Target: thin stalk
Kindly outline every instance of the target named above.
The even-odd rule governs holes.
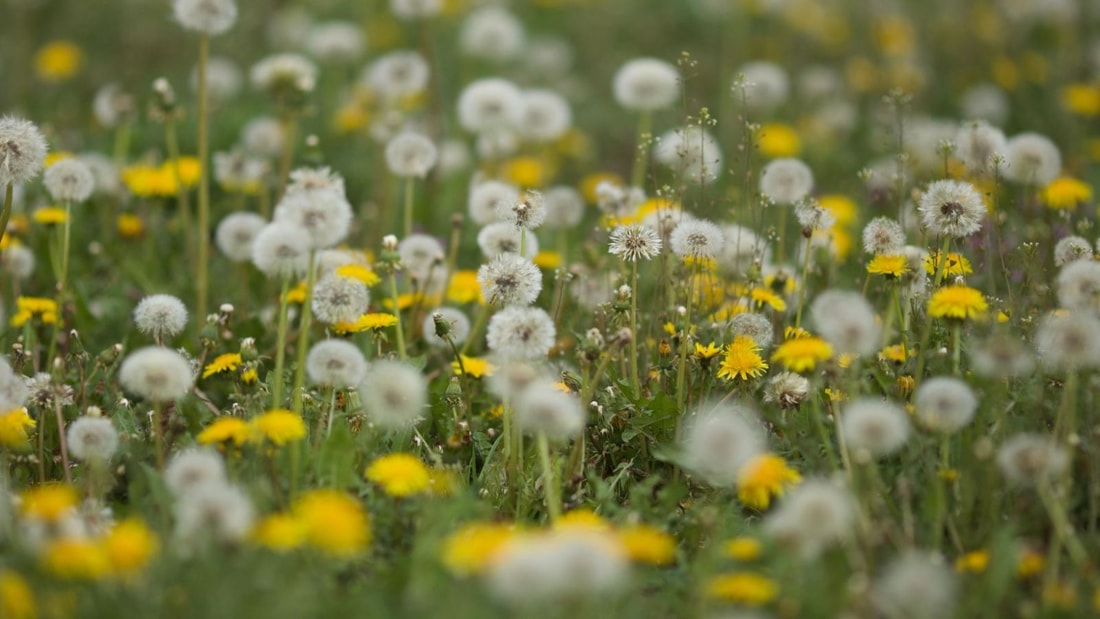
[[[638,265],[636,259],[631,262],[631,314],[630,319],[633,332],[630,342],[630,361],[632,385],[636,397],[640,396],[640,381],[638,351],[638,344],[640,325],[638,319]]]
[[[634,161],[631,176],[631,187],[643,187],[645,170],[648,157],[648,137],[651,131],[652,115],[650,111],[646,110],[641,112],[639,116],[637,130],[637,143]]]
[[[6,233],[6,228],[10,218],[12,209],[14,186],[13,184],[9,183],[6,188],[3,209],[0,213],[0,238]]]
[[[810,259],[812,252],[812,244],[808,240],[805,245],[805,249],[802,266],[802,282],[799,288],[798,308],[796,314],[796,320],[795,327],[800,328],[804,306],[805,296],[805,291],[808,286],[808,275]],[[812,240],[813,229],[811,229],[811,235],[810,240]]]
[[[202,33],[200,40],[198,75],[198,156],[200,163],[200,182],[198,200],[198,226],[197,273],[196,284],[197,300],[196,311],[200,321],[205,319],[207,313],[208,295],[210,204],[209,141],[208,129],[209,111],[207,85],[207,68],[209,52],[209,36]]]
[[[158,470],[163,471],[165,466],[165,457],[166,453],[163,429],[163,403],[158,400],[153,403],[153,414],[152,421]]]
[[[537,434],[537,444],[542,470],[544,495],[551,523],[555,522],[560,518],[562,509],[558,483],[553,468],[548,439],[544,431]]]
[[[401,311],[399,304],[399,297],[395,271],[391,269],[389,274],[390,284],[390,290],[393,301],[394,314],[396,321],[395,327],[397,344],[399,356],[402,361],[407,358],[403,328],[402,324]]]
[[[72,484],[72,480],[68,455],[68,448],[62,406],[60,399],[55,397],[53,400],[53,406],[58,429],[59,445],[61,454],[64,477],[67,484]]]
[[[945,435],[941,440],[940,449],[939,467],[935,472],[936,476],[935,499],[935,515],[932,525],[932,535],[933,545],[938,551],[942,546],[943,536],[947,512],[947,481],[946,476],[950,466],[950,452],[949,437]]]
[[[305,296],[303,303],[302,316],[299,328],[299,334],[297,346],[297,362],[293,387],[292,403],[292,411],[300,415],[302,413],[304,384],[305,378],[305,368],[312,323],[312,299],[313,289],[316,277],[315,260],[315,251],[311,250],[309,255]]]
[[[412,234],[413,225],[414,197],[414,177],[410,176],[406,178],[404,190],[404,237],[406,238]]]
[[[690,277],[688,283],[688,297],[684,322],[685,328],[683,340],[680,346],[680,360],[678,365],[677,378],[677,410],[682,411],[684,406],[686,370],[690,339],[690,330],[694,300],[696,292],[697,261],[693,261]]]
[[[173,176],[177,189],[177,197],[182,235],[189,259],[194,259],[194,248],[192,244],[192,225],[189,192],[183,183],[179,164],[181,157],[176,128],[174,119],[170,118],[165,121],[165,144],[168,157],[175,163],[171,167]]]
[[[272,408],[281,408],[282,400],[283,377],[285,362],[285,351],[287,335],[287,323],[288,303],[287,298],[290,288],[290,276],[286,274],[283,278],[279,300],[279,314],[277,328],[276,359],[274,383],[272,389]]]

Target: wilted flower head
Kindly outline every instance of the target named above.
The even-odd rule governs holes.
[[[899,450],[908,439],[910,432],[910,424],[905,411],[892,402],[869,398],[862,398],[849,403],[840,415],[841,430],[852,453],[865,452],[870,458],[881,458],[892,454]]]
[[[779,204],[793,204],[805,198],[813,188],[814,182],[813,173],[807,165],[800,160],[792,158],[780,158],[769,162],[762,171],[760,181],[760,190],[763,195],[772,201]]]
[[[810,385],[808,379],[798,374],[784,371],[775,375],[769,380],[764,389],[764,402],[775,404],[781,408],[786,409],[797,408],[805,399],[809,393]]]
[[[710,484],[717,487],[729,487],[734,484],[741,469],[750,459],[764,451],[766,444],[763,432],[755,413],[746,406],[738,404],[722,404],[717,406],[700,409],[687,422],[682,446],[687,467],[702,477]]]
[[[31,180],[41,171],[48,148],[46,141],[36,125],[32,122],[11,116],[0,117],[0,186],[6,189],[6,185],[21,184]]]
[[[650,111],[669,107],[678,99],[680,91],[680,75],[676,68],[667,62],[652,58],[639,58],[626,62],[616,73],[613,80],[614,96],[619,105],[631,110]]]
[[[60,202],[83,202],[90,197],[95,187],[95,179],[89,167],[80,159],[72,157],[68,157],[55,163],[47,169],[44,175],[44,183],[52,198]]]
[[[118,445],[118,433],[110,419],[102,417],[82,416],[69,425],[67,432],[67,440],[69,449],[74,458],[85,462],[106,463],[116,452]]]
[[[517,306],[512,305],[494,314],[490,319],[487,332],[487,342],[489,349],[504,359],[529,360],[546,358],[555,342],[556,332],[554,322],[542,308]]]
[[[434,142],[425,135],[410,131],[404,131],[391,138],[385,147],[385,154],[387,165],[391,173],[399,177],[424,178],[435,166],[438,160],[438,150]]]
[[[502,253],[480,267],[477,280],[481,284],[483,297],[490,302],[504,306],[515,305],[529,305],[535,301],[542,288],[542,274],[538,267],[529,260],[512,253]]]
[[[610,235],[609,252],[628,262],[636,262],[640,259],[648,260],[658,255],[662,248],[662,243],[657,231],[648,226],[636,224],[617,226]]]
[[[364,377],[367,367],[367,363],[361,350],[350,342],[344,340],[326,339],[313,345],[306,359],[306,371],[311,381],[316,384],[341,388],[358,386]]]
[[[236,21],[237,13],[237,7],[234,0],[173,0],[173,7],[176,20],[186,28],[210,35],[219,35],[229,30]]]
[[[952,180],[941,180],[930,183],[921,197],[918,209],[923,225],[934,235],[961,238],[967,237],[979,231],[986,213],[986,207],[979,192],[969,182]]]
[[[1057,146],[1047,137],[1036,133],[1023,133],[1013,137],[1007,142],[1006,155],[1007,166],[1003,170],[1005,178],[1014,182],[1042,187],[1054,180],[1061,171],[1062,163],[1060,152]]]
[[[174,337],[183,331],[187,323],[188,313],[186,307],[181,300],[171,295],[165,294],[155,294],[143,298],[136,307],[133,314],[135,324],[140,332],[150,335],[159,342],[166,338]]]
[[[427,384],[421,373],[414,367],[398,361],[384,360],[375,362],[371,365],[358,389],[363,406],[372,422],[385,429],[400,430],[408,429],[422,419],[427,401]]]
[[[917,419],[928,429],[946,434],[952,434],[969,424],[973,418],[978,405],[977,397],[968,384],[961,380],[953,377],[936,377],[924,380],[915,394],[914,403]]]
[[[852,291],[828,290],[818,296],[810,306],[811,315],[820,334],[842,354],[869,355],[877,350],[881,342],[881,328],[877,321],[873,307],[860,293]]]
[[[126,390],[154,402],[165,402],[180,399],[190,391],[194,383],[194,373],[188,360],[179,353],[165,347],[146,347],[129,354],[119,366],[119,381]]]

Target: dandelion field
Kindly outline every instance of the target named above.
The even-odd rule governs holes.
[[[1100,234],[1094,188],[1100,156],[1100,6],[1089,0],[858,3],[839,0],[390,0],[239,3],[229,0],[7,0],[0,36],[0,618],[450,616],[784,618],[1078,617],[1100,615],[1100,418]]]

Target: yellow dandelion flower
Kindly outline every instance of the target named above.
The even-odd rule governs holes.
[[[1090,202],[1093,198],[1093,189],[1090,185],[1081,180],[1066,176],[1062,176],[1054,180],[1043,188],[1040,194],[1041,199],[1050,209],[1071,210],[1082,204]]]
[[[369,545],[371,538],[370,519],[358,500],[343,492],[330,489],[316,489],[302,493],[291,509],[293,515],[304,527],[306,541],[312,546],[330,555],[338,557],[350,557],[359,554]]]
[[[716,576],[708,580],[705,586],[705,593],[709,597],[748,606],[761,606],[772,602],[778,595],[778,585],[772,580],[762,575],[746,572],[733,572]]]
[[[801,479],[799,473],[789,467],[784,459],[772,454],[763,454],[755,457],[745,464],[738,475],[738,498],[746,506],[760,510],[767,509],[770,505],[772,498],[782,496],[786,489],[799,483]]]
[[[394,326],[397,324],[397,319],[393,314],[387,313],[369,313],[361,315],[355,322],[338,322],[333,327],[333,331],[338,334],[358,333],[368,331],[375,331]]]
[[[60,578],[70,580],[97,580],[110,574],[111,570],[110,558],[104,548],[93,540],[69,538],[56,540],[48,543],[40,555],[40,561],[44,570]]]
[[[811,333],[803,328],[791,326],[786,326],[784,330],[784,339],[787,340],[805,338],[813,337]]]
[[[566,513],[553,523],[553,527],[557,529],[570,529],[568,528],[602,531],[612,531],[612,526],[608,521],[590,509],[578,509]]]
[[[145,228],[143,220],[138,216],[125,213],[118,215],[116,222],[116,228],[120,236],[124,238],[131,239],[140,238],[144,233]]]
[[[116,524],[100,543],[110,565],[112,573],[119,576],[131,576],[143,570],[157,553],[159,546],[159,541],[155,534],[141,521],[136,519],[127,519]]]
[[[694,354],[696,358],[704,361],[708,361],[714,357],[721,353],[722,349],[717,346],[714,342],[710,342],[705,346],[698,342],[694,342]]]
[[[45,158],[42,166],[46,169],[51,167],[56,163],[63,160],[73,158],[74,156],[73,152],[63,151],[49,152]]]
[[[760,308],[766,305],[779,312],[786,311],[787,307],[785,300],[771,289],[766,287],[754,287],[750,292],[750,297],[755,307]]]
[[[596,192],[596,188],[602,183],[606,182],[616,185],[622,186],[624,182],[620,176],[611,172],[599,172],[589,175],[583,178],[578,188],[582,195],[589,204],[595,204],[598,200]]]
[[[491,523],[473,522],[465,525],[444,539],[441,555],[442,562],[447,569],[457,576],[467,576],[479,573],[492,562],[494,555],[502,546],[517,534],[513,526],[499,523]]]
[[[221,416],[216,419],[199,433],[195,440],[201,444],[207,445],[211,444],[222,445],[231,442],[237,447],[245,443],[251,435],[252,429],[247,421],[237,417]]]
[[[669,534],[663,530],[646,524],[638,524],[619,530],[616,534],[628,557],[636,563],[659,566],[669,565],[675,562],[677,550],[676,540]]]
[[[430,476],[428,492],[433,496],[440,497],[452,496],[462,485],[457,474],[453,469],[440,467],[430,467],[429,472]]]
[[[1061,89],[1060,96],[1063,106],[1073,114],[1090,117],[1100,115],[1100,85],[1084,83],[1071,83]]]
[[[550,165],[545,161],[537,157],[522,156],[505,161],[502,165],[502,175],[511,183],[522,188],[535,188],[544,186],[550,177]]]
[[[1045,568],[1045,556],[1041,553],[1035,550],[1028,548],[1024,548],[1021,552],[1016,562],[1016,566],[1015,570],[1018,577],[1024,579],[1030,578],[1042,573]]]
[[[71,510],[75,508],[80,499],[78,494],[72,486],[61,484],[46,484],[31,488],[22,493],[20,511],[24,516],[52,523],[58,521]]]
[[[890,361],[896,363],[903,363],[907,360],[907,356],[912,356],[914,353],[901,344],[884,347],[878,354],[879,359],[885,361]]]
[[[345,104],[338,109],[333,119],[333,127],[338,133],[347,134],[356,132],[364,129],[370,124],[371,118],[370,112],[361,103],[356,101],[352,101]]]
[[[760,348],[750,336],[736,336],[732,344],[726,347],[725,354],[717,372],[717,376],[726,380],[732,380],[739,379],[743,381],[760,377],[769,367],[760,355]]]
[[[48,298],[26,297],[20,296],[16,300],[17,311],[10,320],[10,325],[14,327],[20,327],[33,318],[38,317],[43,324],[56,324],[58,308],[56,301]]]
[[[462,305],[476,302],[483,305],[485,302],[482,296],[482,290],[477,278],[477,271],[471,270],[459,270],[452,274],[448,285],[448,289],[446,295],[447,300]]]
[[[462,362],[461,366],[457,360],[452,362],[452,367],[455,374],[461,375],[464,367],[467,374],[472,377],[477,378],[492,376],[497,368],[485,358],[469,357],[465,355],[461,355]]]
[[[431,306],[438,305],[442,300],[442,295],[428,295],[409,293],[403,293],[398,296],[397,303],[398,310],[405,310],[410,308],[414,305],[419,304],[422,306]],[[392,298],[387,298],[382,300],[383,307],[389,310],[393,310],[394,303]]]
[[[282,409],[271,409],[262,414],[255,417],[249,422],[251,433],[249,438],[253,441],[259,443],[267,442],[277,446],[282,446],[290,442],[301,440],[306,437],[306,428],[302,417],[288,410]]]
[[[300,304],[304,303],[307,295],[306,282],[302,281],[297,283],[294,287],[288,290],[285,296],[285,301],[289,304],[293,303]]]
[[[801,152],[802,144],[797,132],[789,125],[778,123],[768,123],[760,126],[756,133],[756,144],[763,155],[769,158],[795,157]]]
[[[959,253],[952,252],[947,255],[947,260],[944,273],[945,276],[964,276],[973,273],[970,261],[966,257]],[[926,255],[924,259],[924,268],[928,274],[934,276],[939,268],[940,252],[938,251],[934,254]]]
[[[394,453],[377,458],[368,467],[365,472],[365,478],[381,486],[388,495],[396,497],[405,497],[426,492],[429,488],[431,483],[431,476],[427,467],[417,456],[406,453]]]
[[[67,219],[67,215],[64,208],[49,206],[37,208],[32,215],[33,221],[38,224],[47,226],[63,224]]]
[[[203,369],[202,378],[206,378],[219,373],[236,371],[242,364],[243,360],[240,353],[225,353],[218,356]]]
[[[250,385],[255,384],[258,380],[258,373],[257,369],[253,367],[254,368],[247,368],[241,372],[241,380],[243,384]]]
[[[0,413],[0,447],[13,450],[26,450],[30,445],[28,432],[36,427],[36,421],[30,418],[25,408],[19,408],[5,413]]]
[[[176,172],[182,185],[187,188],[193,188],[198,185],[202,171],[202,166],[200,160],[195,157],[184,156],[174,160],[166,161],[162,166],[164,171],[171,172],[173,166],[176,166]]]
[[[961,285],[945,286],[935,291],[929,301],[928,312],[932,317],[958,320],[977,319],[983,317],[988,310],[988,305],[980,290]]]
[[[826,361],[833,356],[833,349],[829,344],[820,338],[812,336],[785,340],[777,349],[770,359],[780,363],[790,371],[798,373],[803,373],[811,371],[816,367],[818,363]]]
[[[25,580],[18,573],[3,568],[0,572],[0,616],[10,619],[35,619],[38,615],[37,607],[33,592]]]
[[[855,202],[847,196],[839,194],[828,194],[818,197],[818,204],[833,215],[835,219],[835,226],[840,227],[848,227],[855,223],[858,217],[858,208]]]
[[[761,555],[763,550],[762,545],[758,539],[751,537],[742,536],[729,539],[723,545],[722,550],[724,555],[740,562],[749,562],[757,560]]]
[[[71,78],[77,74],[83,64],[84,54],[80,47],[71,41],[63,40],[57,40],[46,44],[36,52],[34,60],[36,75],[44,82],[60,82]]]
[[[562,257],[558,252],[546,250],[542,250],[537,253],[533,259],[533,263],[543,269],[555,269],[562,265]]]
[[[900,277],[909,271],[908,260],[904,255],[889,255],[881,254],[874,257],[867,266],[867,273],[875,275],[881,275],[895,279]]]
[[[306,523],[291,514],[280,513],[270,515],[261,520],[255,525],[251,534],[251,538],[254,543],[278,552],[286,552],[301,547],[305,542],[308,531]]]
[[[368,287],[374,286],[382,280],[372,269],[365,265],[352,263],[340,266],[335,269],[335,274],[338,276],[356,280]]]
[[[957,572],[980,573],[985,571],[989,563],[989,555],[987,551],[983,550],[977,550],[965,554],[957,558],[955,562],[955,568]]]
[[[708,317],[711,322],[727,322],[735,316],[749,311],[749,307],[742,302],[738,301],[736,302],[727,302],[722,305]]]

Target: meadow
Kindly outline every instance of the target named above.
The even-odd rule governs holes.
[[[267,3],[230,0],[6,0],[0,27],[0,619],[144,617],[289,618],[361,616],[811,618],[1079,617],[1100,615],[1100,416],[1100,245],[1094,184],[1100,177],[1100,6],[1090,0],[857,1],[851,0],[289,0]]]

